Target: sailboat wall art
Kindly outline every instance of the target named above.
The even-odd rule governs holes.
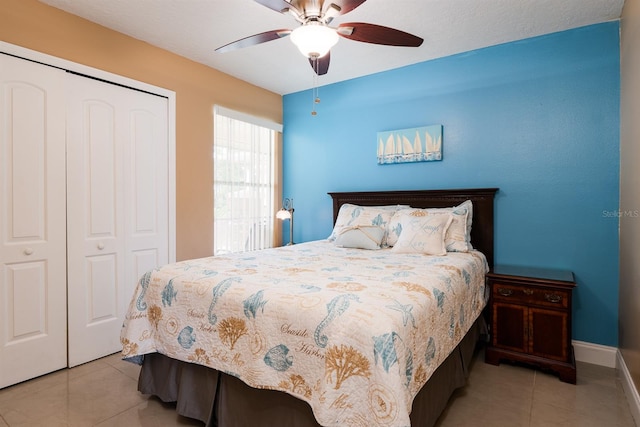
[[[438,161],[442,160],[442,145],[443,125],[431,125],[422,127],[380,132],[377,133],[377,160],[378,164],[392,164],[412,162]]]

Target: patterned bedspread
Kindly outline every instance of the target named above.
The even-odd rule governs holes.
[[[480,252],[450,253],[442,257],[395,253],[387,249],[374,251],[340,248],[327,241],[316,241],[281,248],[178,262],[146,273],[138,283],[121,334],[124,358],[140,361],[143,354],[158,352],[179,360],[200,364],[234,375],[252,387],[284,391],[309,403],[318,422],[325,426],[408,426],[413,398],[438,366],[456,346],[482,311],[486,303],[484,278],[487,268],[485,257]]]

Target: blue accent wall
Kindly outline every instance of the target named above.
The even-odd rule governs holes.
[[[619,22],[609,22],[491,47],[321,87],[317,116],[312,116],[312,91],[284,95],[284,196],[295,199],[295,242],[327,238],[332,228],[332,202],[326,192],[345,191],[500,187],[496,202],[496,263],[574,270],[578,286],[574,295],[573,339],[617,347],[618,292],[619,126],[620,117]],[[382,131],[443,124],[443,161],[378,166],[376,159],[376,133]],[[384,50],[393,47],[380,47],[380,60],[384,61]],[[332,61],[336,63],[342,59],[334,54]]]

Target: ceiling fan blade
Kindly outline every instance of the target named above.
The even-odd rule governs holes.
[[[280,13],[287,13],[291,6],[290,3],[284,0],[253,0],[256,2],[268,8]]]
[[[338,14],[341,15],[345,14],[351,11],[359,6],[367,0],[335,0],[330,3],[337,5],[340,9]]]
[[[330,60],[330,52],[322,57],[318,58],[309,58],[309,61],[312,68],[317,75],[323,75],[327,73],[329,68]]]
[[[337,31],[339,35],[348,39],[363,42],[384,45],[394,46],[417,47],[422,44],[423,39],[403,31],[370,23],[359,23],[347,23],[339,25]]]
[[[281,29],[279,30],[274,30],[261,33],[246,37],[217,48],[215,51],[222,53],[246,47],[252,46],[284,37],[288,36],[292,31],[288,29]]]

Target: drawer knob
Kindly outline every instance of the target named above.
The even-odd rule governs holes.
[[[545,293],[545,299],[550,302],[553,303],[559,303],[561,300],[562,302],[562,296],[557,294],[555,294]]]
[[[512,295],[513,293],[514,292],[510,289],[502,288],[498,288],[497,292],[502,296],[503,296],[507,297]]]
[[[29,248],[25,248],[23,252],[26,255],[32,255],[33,253],[33,249],[28,247]]]
[[[531,289],[523,289],[523,292],[524,294],[529,296],[533,294],[535,292]]]

